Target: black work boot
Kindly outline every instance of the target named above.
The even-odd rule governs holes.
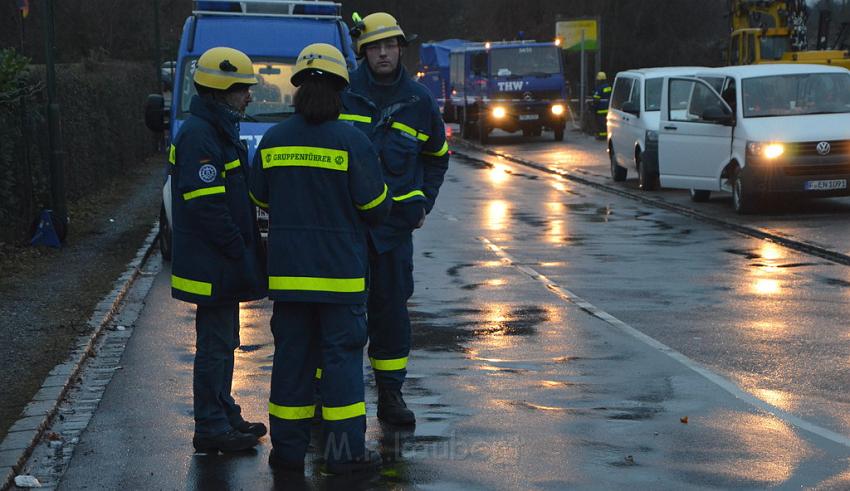
[[[328,462],[324,468],[328,473],[336,475],[344,475],[378,470],[382,464],[382,460],[379,453],[366,448],[365,454],[357,459],[345,462]]]
[[[387,423],[400,426],[410,426],[415,425],[415,417],[413,412],[408,408],[402,396],[400,389],[379,388],[379,394],[377,415],[379,419]]]
[[[274,449],[272,449],[269,454],[268,464],[276,471],[280,471],[290,473],[299,473],[303,474],[305,466],[303,458],[301,461],[290,461],[280,458],[276,453]]]
[[[224,434],[212,436],[193,436],[193,445],[197,452],[212,452],[216,451],[227,452],[237,452],[251,449],[259,443],[255,435],[243,433],[235,429],[232,429]]]
[[[235,429],[247,434],[253,435],[258,438],[264,436],[267,432],[267,428],[263,423],[255,422],[242,421],[240,424],[233,425]]]

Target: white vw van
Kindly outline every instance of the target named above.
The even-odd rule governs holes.
[[[693,201],[706,201],[713,191],[732,192],[735,211],[748,214],[762,204],[766,195],[787,194],[816,197],[850,196],[850,71],[837,67],[797,64],[772,64],[718,68],[696,73],[697,77],[666,77],[663,83],[659,137],[659,162],[660,182],[663,187],[689,189]]]
[[[657,155],[657,136],[661,99],[662,81],[664,76],[692,76],[706,67],[661,67],[630,70],[619,72],[615,79],[607,116],[608,152],[611,165],[611,176],[614,181],[622,181],[626,179],[629,167],[637,171],[640,188],[644,190],[656,189],[658,176]]]

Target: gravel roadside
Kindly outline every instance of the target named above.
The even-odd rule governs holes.
[[[112,289],[114,282],[133,258],[158,217],[163,165],[162,156],[157,156],[126,170],[125,174],[107,183],[101,191],[69,204],[70,226],[66,245],[60,250],[4,245],[0,246],[0,357],[4,366],[0,372],[0,442],[31,399],[51,369],[66,359],[73,344],[79,336],[91,331],[87,323],[96,304]]]

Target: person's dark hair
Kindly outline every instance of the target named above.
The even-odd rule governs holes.
[[[201,85],[194,81],[195,88],[198,95],[205,98],[211,98],[213,94],[218,90],[210,88]]]
[[[196,82],[194,82],[195,87],[198,94],[202,97],[206,97],[211,98],[214,94],[218,93],[222,93],[224,94],[237,91],[244,90],[245,87],[250,87],[250,84],[242,84],[240,83],[234,84],[229,88],[225,90],[215,89],[207,87],[201,85]]]
[[[295,112],[301,114],[309,124],[318,124],[326,121],[338,119],[342,106],[339,84],[335,79],[339,77],[331,75],[314,75],[305,78],[294,95],[294,104]]]

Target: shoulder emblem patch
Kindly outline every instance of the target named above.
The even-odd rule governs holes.
[[[210,183],[215,180],[218,173],[215,167],[211,164],[206,164],[201,166],[199,170],[199,177],[202,181],[206,183]]]

